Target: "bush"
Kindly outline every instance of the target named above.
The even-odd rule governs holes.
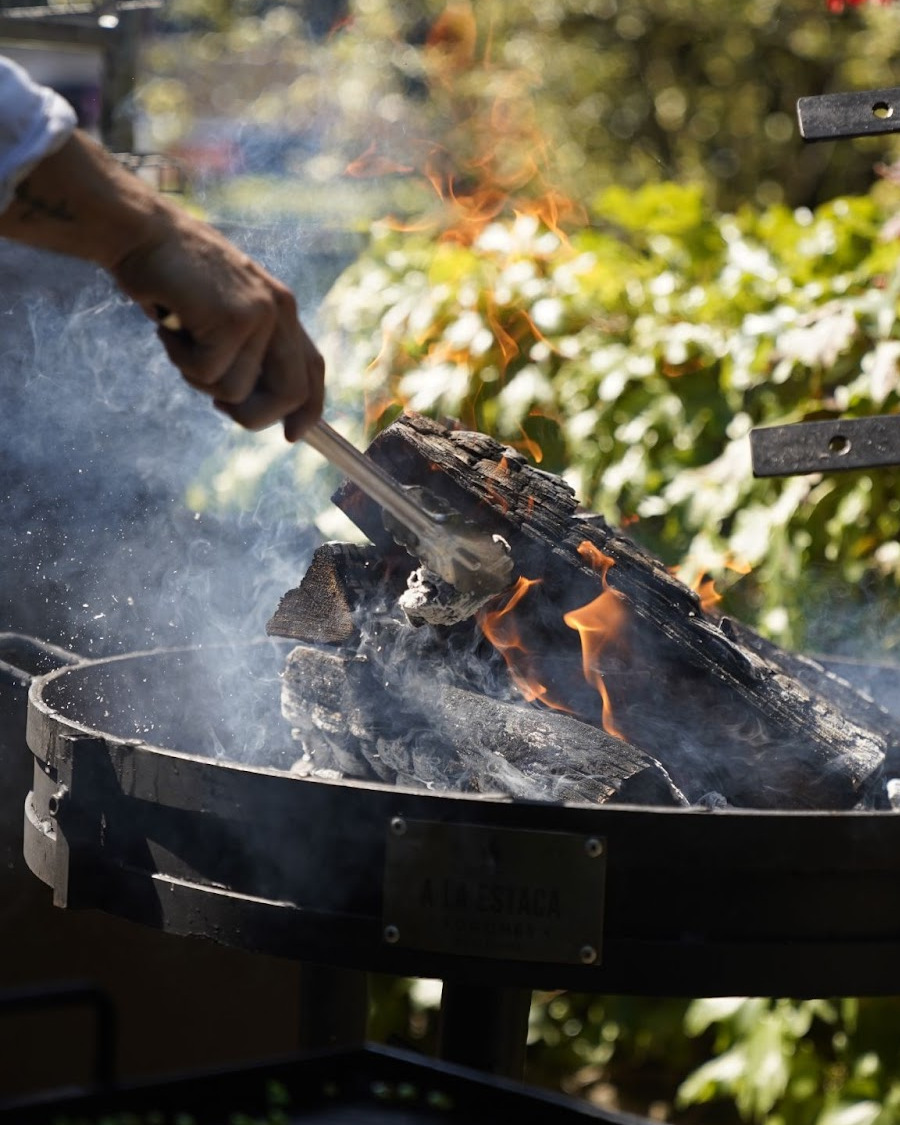
[[[897,262],[900,245],[891,231],[898,190],[885,182],[867,196],[837,199],[812,210],[776,207],[718,215],[707,208],[701,188],[674,184],[649,185],[636,192],[607,188],[592,201],[592,222],[567,236],[524,214],[485,226],[469,245],[380,228],[367,251],[340,278],[321,309],[321,342],[330,363],[332,396],[347,401],[360,383],[340,385],[340,372],[365,372],[366,421],[371,433],[390,420],[400,407],[453,418],[515,446],[572,483],[581,501],[639,539],[690,580],[710,572],[727,585],[732,608],[780,641],[804,647],[814,641],[817,611],[839,591],[857,591],[859,614],[875,594],[892,595],[900,578],[900,503],[896,470],[757,480],[751,474],[748,433],[754,426],[891,412],[898,406]],[[888,631],[883,648],[896,646],[896,632]]]

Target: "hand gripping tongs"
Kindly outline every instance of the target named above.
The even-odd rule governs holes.
[[[500,536],[493,536],[463,523],[457,515],[427,510],[377,464],[365,456],[321,419],[305,432],[304,440],[347,476],[357,486],[384,509],[414,537],[414,542],[404,544],[431,570],[462,593],[486,597],[501,592],[511,584],[513,567],[507,544]],[[159,305],[156,310],[158,322],[170,331],[183,331],[180,317]]]

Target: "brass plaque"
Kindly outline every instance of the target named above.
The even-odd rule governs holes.
[[[388,825],[383,894],[383,940],[401,947],[471,956],[560,963],[599,964],[601,959],[606,861],[605,838],[580,834],[410,820],[396,816]]]

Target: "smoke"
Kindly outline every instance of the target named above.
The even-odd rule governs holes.
[[[226,515],[193,511],[185,499],[205,466],[233,441],[236,428],[182,381],[169,364],[146,317],[120,296],[102,272],[77,262],[3,244],[0,248],[0,361],[4,394],[0,423],[4,450],[2,624],[4,631],[23,632],[90,657],[188,645],[204,652],[187,674],[162,684],[163,698],[137,690],[131,718],[115,733],[221,758],[266,765],[284,759],[290,731],[285,719],[272,740],[267,710],[275,707],[281,659],[250,657],[246,641],[265,638],[265,627],[284,593],[300,582],[319,540],[313,501],[298,489],[292,472],[273,472],[248,509]],[[418,716],[428,716],[431,693],[460,688],[507,703],[517,698],[499,658],[475,630],[442,631],[410,626],[395,608],[366,606],[371,618],[358,622],[369,667],[394,698],[419,701]],[[303,244],[273,229],[254,233],[247,250],[294,287],[309,327],[326,282],[305,268]],[[441,754],[423,718],[413,747],[407,738],[393,749],[402,756],[415,751],[416,762],[399,772],[421,781]],[[573,682],[580,659],[556,646],[546,682]],[[527,792],[530,782],[510,768],[497,784],[514,792]],[[175,703],[176,695],[192,705],[203,698],[200,724]],[[115,712],[116,699],[95,710],[99,728]],[[285,443],[282,463],[289,466],[292,453]],[[702,788],[718,789],[713,777]]]
[[[78,261],[0,241],[0,439],[3,451],[0,627],[58,645],[87,658],[165,647],[234,643],[235,660],[246,639],[265,637],[265,625],[283,591],[298,581],[318,540],[308,500],[295,489],[290,496],[260,495],[249,510],[217,514],[192,511],[186,499],[199,474],[235,440],[238,429],[181,379],[166,357],[148,318],[120,295],[103,271]],[[306,267],[302,241],[284,231],[228,233],[274,273],[292,283],[307,327],[329,278]],[[253,713],[252,703],[231,700],[231,705]],[[287,466],[294,453],[285,442],[282,457]],[[242,678],[229,676],[230,691]]]

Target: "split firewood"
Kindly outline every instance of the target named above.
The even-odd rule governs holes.
[[[864,684],[853,684],[849,677],[850,662],[831,661],[823,655],[821,659],[805,654],[784,650],[743,623],[719,614],[713,610],[710,615],[724,632],[729,633],[744,647],[754,652],[803,684],[812,692],[838,709],[845,718],[875,732],[882,738],[885,748],[884,776],[894,778],[900,776],[900,716],[889,711],[876,700]],[[864,670],[871,675],[872,669],[868,667]],[[857,674],[863,673],[863,668],[859,668]]]
[[[406,565],[395,551],[386,560],[384,554],[371,544],[355,544],[328,542],[315,550],[310,565],[299,586],[286,591],[266,628],[269,635],[329,644],[347,643],[358,636],[358,622],[364,614],[371,615],[377,612],[379,602],[383,613],[385,601],[396,601],[406,589],[408,575],[412,568],[412,561],[406,555]]]
[[[362,657],[351,657],[300,644],[288,656],[283,679],[283,710],[304,753],[296,769],[326,776],[332,774],[439,790],[505,794],[524,799],[677,806],[688,803],[659,763],[633,746],[571,717],[496,699],[431,678],[422,683]]]
[[[466,519],[508,542],[515,565],[516,586],[479,609],[474,619],[453,621],[448,628],[428,622],[439,640],[467,632],[472,652],[484,634],[494,642],[487,660],[493,667],[502,651],[509,660],[511,676],[526,698],[553,708],[642,751],[660,765],[692,803],[719,794],[722,802],[742,807],[836,809],[880,806],[884,799],[885,730],[864,708],[849,715],[830,696],[812,688],[770,650],[744,642],[730,625],[703,612],[698,597],[654,557],[598,515],[581,511],[567,482],[531,466],[524,457],[483,434],[451,429],[417,415],[406,413],[374,440],[367,453],[401,483],[426,488]],[[418,560],[398,561],[398,549],[377,505],[349,484],[338,491],[334,500],[367,536],[396,578],[405,571],[406,591]],[[357,577],[345,575],[356,604],[372,603]],[[419,606],[407,619],[410,629],[427,619],[420,587]],[[439,654],[421,667],[423,683],[441,663]],[[287,635],[303,640],[319,640],[306,625]],[[397,611],[411,604],[408,592],[397,597]],[[312,606],[310,589],[302,597]]]

